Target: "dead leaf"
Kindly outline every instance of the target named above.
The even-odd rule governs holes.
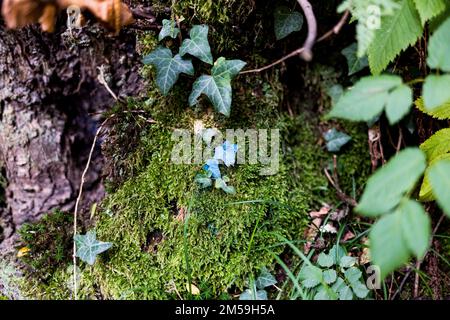
[[[326,233],[335,233],[333,234],[337,233],[337,230],[331,222],[328,222],[328,223],[320,228],[320,231]]]
[[[40,23],[43,31],[53,32],[57,13],[71,6],[76,6],[83,10],[88,10],[93,14],[110,29],[114,30],[117,33],[122,26],[128,25],[133,22],[133,17],[129,8],[119,0],[3,0],[2,9],[2,14],[8,28],[19,28],[31,24]]]
[[[305,234],[306,242],[304,246],[304,250],[305,254],[308,254],[311,248],[312,244],[316,238],[319,231],[319,229],[324,219],[319,217],[313,220],[311,225],[308,229]]]
[[[176,215],[175,219],[180,222],[184,222],[186,214],[186,210],[182,207],[180,208],[179,208],[177,216]]]
[[[20,258],[28,255],[30,252],[31,251],[30,248],[26,247],[22,247],[22,248],[18,250],[17,257]]]
[[[321,217],[327,215],[331,208],[329,205],[325,204],[318,212],[314,211],[309,213],[310,217],[315,218]]]
[[[355,236],[355,234],[350,231],[347,231],[347,232],[343,237],[341,240],[343,242],[345,242],[349,240],[354,238]]]
[[[348,208],[347,209],[343,209],[335,211],[331,213],[330,218],[331,220],[339,222],[341,220],[347,216],[349,211]]]
[[[199,291],[198,287],[193,284],[190,285],[190,289],[189,286],[189,284],[186,284],[187,291],[192,293],[194,295],[199,295],[200,293],[200,289]]]
[[[359,261],[360,265],[363,265],[371,262],[369,246],[369,240],[367,237],[363,239],[363,243],[366,247],[363,249],[361,254],[359,258]]]

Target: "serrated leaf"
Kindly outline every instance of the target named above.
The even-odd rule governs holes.
[[[354,294],[359,298],[363,299],[366,298],[369,292],[368,288],[360,281],[357,281],[353,283],[352,282],[351,287],[352,289]]]
[[[165,19],[162,21],[163,25],[162,28],[158,36],[158,40],[161,41],[165,38],[168,37],[170,37],[174,39],[177,37],[180,31],[179,28],[176,27],[176,22],[172,20],[169,20]]]
[[[287,6],[280,6],[275,9],[274,18],[274,29],[277,41],[286,37],[290,34],[301,30],[303,23],[303,16],[299,12],[290,10]]]
[[[422,112],[427,114],[434,118],[442,120],[446,119],[450,119],[450,101],[440,106],[433,109],[434,110],[429,110],[425,109],[424,105],[423,100],[424,99],[420,98],[415,101],[415,103],[416,107]]]
[[[160,46],[151,53],[145,57],[143,59],[144,64],[153,64],[157,71],[157,77],[156,81],[157,85],[163,94],[167,95],[170,90],[177,81],[181,72],[190,75],[194,75],[194,68],[191,61],[184,59],[179,55],[173,56],[171,50],[167,48]]]
[[[320,283],[321,283],[323,279],[322,275],[322,271],[321,269],[311,265],[312,266],[307,266],[303,267],[300,273],[300,279],[302,279],[302,285],[306,287],[307,288],[311,288],[316,286]]]
[[[431,161],[429,161],[429,165],[426,170],[424,176],[424,177],[419,194],[419,200],[423,202],[431,201],[435,201],[435,197],[433,193],[432,187],[429,180],[429,175],[430,169],[433,165],[439,161],[444,160],[450,160],[450,153],[445,153],[436,157]]]
[[[382,17],[380,29],[375,30],[375,36],[368,50],[369,62],[370,67],[373,74],[380,74],[396,56],[411,45],[413,45],[422,34],[423,30],[420,18],[416,8],[412,0],[402,0],[399,2],[400,6],[392,15],[386,15]]]
[[[320,286],[318,290],[313,299],[317,301],[326,300],[336,300],[337,298],[337,296],[335,296],[335,293],[323,286]]]
[[[260,275],[257,279],[255,283],[257,288],[259,289],[263,289],[267,287],[275,285],[277,282],[275,278],[267,269],[268,268],[263,268]]]
[[[335,270],[329,269],[324,271],[323,272],[323,279],[326,284],[331,284],[335,282],[337,278],[337,274]]]
[[[400,202],[405,193],[411,190],[415,185],[424,172],[426,165],[426,161],[425,156],[421,150],[417,148],[407,148],[400,152],[383,167],[375,172],[369,179],[356,211],[367,216],[377,216],[385,213],[395,208]]]
[[[371,256],[373,264],[380,267],[380,276],[382,280],[390,273],[407,262],[410,256],[408,248],[402,235],[402,216],[400,212],[396,211],[396,212],[386,215],[374,224],[369,235]]]
[[[226,116],[230,115],[231,104],[232,100],[232,92],[231,83],[232,77],[238,74],[241,69],[246,65],[242,60],[226,60],[223,58],[219,58],[216,62],[212,70],[212,75],[203,75],[197,79],[193,85],[193,89],[189,99],[190,106],[193,106],[198,103],[198,99],[201,94],[206,94],[218,112],[222,113]]]
[[[336,281],[335,282],[332,286],[331,289],[335,292],[339,292],[345,285],[345,281],[341,277],[337,277]]]
[[[362,58],[359,58],[357,54],[358,47],[358,43],[354,43],[342,50],[341,53],[345,56],[347,60],[348,70],[348,74],[349,76],[354,74],[362,70],[368,66],[368,60],[367,56],[363,56]]]
[[[338,291],[339,295],[339,299],[342,300],[352,300],[353,298],[353,293],[349,286],[345,285]]]
[[[330,250],[329,252],[329,256],[333,258],[333,264],[337,264],[341,259],[346,254],[344,250],[341,246],[335,244]]]
[[[317,263],[322,267],[330,267],[334,264],[333,257],[322,252],[322,253],[319,254]]]
[[[327,150],[330,152],[339,152],[341,148],[345,145],[351,140],[350,136],[342,132],[338,131],[334,128],[333,128],[325,132],[323,136],[327,143],[326,144]]]
[[[347,281],[351,284],[357,281],[361,278],[362,274],[362,273],[358,268],[354,267],[350,267],[350,268],[346,270],[344,274]]]
[[[422,24],[423,26],[425,22],[438,15],[443,11],[445,10],[445,4],[444,0],[414,0],[418,12],[419,12]]]
[[[196,57],[202,61],[209,64],[213,64],[213,60],[209,43],[208,39],[208,35],[209,27],[206,25],[195,25],[190,31],[190,39],[185,39],[182,44],[179,51],[180,55],[183,56],[189,54]]]
[[[353,266],[356,262],[356,258],[349,256],[344,256],[340,259],[339,264],[339,266],[342,268],[348,268]]]
[[[335,117],[355,121],[370,121],[380,115],[385,107],[389,106],[389,117],[393,120],[398,121],[400,116],[405,114],[405,109],[409,109],[409,107],[412,102],[412,90],[406,90],[407,86],[403,85],[400,77],[391,75],[383,75],[381,76],[375,76],[365,77],[356,83],[354,87],[347,91],[333,108],[327,117]],[[398,87],[401,90],[397,91]]]
[[[447,103],[450,103],[450,73],[445,75],[430,75],[426,77],[425,82],[423,86],[423,94],[424,106],[426,110],[432,111],[437,108]]]
[[[426,154],[428,162],[431,162],[439,156],[446,153],[450,152],[450,128],[446,128],[438,131],[424,142],[420,145],[420,149]]]
[[[424,256],[428,247],[431,234],[431,221],[429,217],[425,212],[422,206],[415,201],[407,199],[403,201],[398,210],[401,212],[402,220],[401,219],[402,233],[403,237],[408,248],[418,259],[422,259]]]
[[[96,238],[96,233],[93,231],[89,231],[84,235],[75,235],[74,239],[76,247],[76,256],[80,258],[83,261],[90,265],[94,265],[97,255],[111,248],[112,243],[99,241]]]
[[[429,178],[434,194],[439,205],[446,214],[450,217],[450,160],[441,160],[436,163],[430,167]]]
[[[427,63],[431,69],[439,69],[446,72],[450,72],[450,17],[432,34],[428,47],[428,52]]]
[[[388,119],[390,124],[392,125],[396,123],[409,113],[411,107],[413,102],[413,94],[412,89],[408,86],[404,84],[398,87],[390,93],[386,106],[386,115]]]

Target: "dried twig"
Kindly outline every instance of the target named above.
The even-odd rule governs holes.
[[[304,50],[301,52],[300,56],[306,61],[311,61],[313,56],[312,49],[316,42],[317,34],[317,22],[311,5],[308,0],[298,0],[298,4],[299,3],[305,15],[307,21],[308,27],[308,33],[307,37],[303,46]]]
[[[353,207],[356,207],[358,204],[356,200],[349,196],[344,193],[340,187],[339,184],[337,172],[337,158],[335,155],[333,158],[333,178],[325,167],[324,172],[327,178],[331,184],[335,189],[340,200],[344,201],[344,202]]]

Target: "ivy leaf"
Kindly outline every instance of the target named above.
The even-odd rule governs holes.
[[[108,242],[104,242],[96,240],[96,234],[94,231],[90,231],[83,235],[75,235],[74,239],[76,246],[76,256],[80,258],[83,261],[90,265],[94,265],[97,255],[111,248],[112,244]]]
[[[164,47],[160,46],[157,48],[143,59],[144,64],[150,64],[154,65],[157,71],[157,77],[156,81],[157,85],[163,94],[167,95],[170,90],[177,81],[181,72],[190,75],[194,75],[194,68],[191,61],[183,59],[180,55],[173,56],[171,50]]]
[[[383,279],[390,273],[407,262],[410,255],[406,244],[402,235],[402,216],[400,212],[396,211],[383,217],[373,226],[369,236],[370,242],[370,250],[373,263],[374,264],[380,267],[380,277]]]
[[[368,50],[369,62],[370,67],[373,74],[380,74],[396,56],[411,45],[413,45],[422,34],[423,30],[420,18],[416,8],[412,0],[401,0],[399,9],[395,10],[394,15],[387,15],[382,17],[380,29],[375,30],[375,36]]]
[[[429,217],[425,212],[422,206],[413,200],[408,199],[403,201],[398,210],[401,212],[401,217],[402,235],[409,250],[419,259],[423,258],[428,247],[431,233],[431,221]]]
[[[433,109],[433,110],[426,110],[422,98],[420,98],[415,101],[416,108],[420,110],[420,111],[429,115],[434,118],[442,120],[446,119],[450,119],[450,101],[447,102],[440,106]]]
[[[322,253],[319,254],[317,262],[322,267],[330,267],[334,264],[333,257],[322,252]]]
[[[267,292],[264,290],[258,290],[257,289],[256,294],[251,290],[250,289],[246,289],[239,297],[239,300],[268,300]]]
[[[323,271],[323,279],[326,284],[331,284],[335,282],[337,278],[337,274],[335,270],[330,269]]]
[[[260,275],[257,279],[255,283],[257,288],[259,289],[263,289],[267,287],[275,285],[277,282],[275,278],[267,269],[268,268],[263,268]]]
[[[446,8],[444,0],[414,0],[418,12],[419,12],[422,24],[424,26],[425,22],[438,15]]]
[[[388,119],[390,124],[392,125],[396,123],[402,119],[410,110],[411,106],[413,103],[413,93],[412,89],[408,86],[403,84],[394,90],[393,90],[389,96],[386,106],[386,115]]]
[[[417,148],[407,148],[400,152],[383,167],[375,172],[369,179],[356,211],[367,216],[375,216],[383,214],[395,208],[400,202],[405,193],[411,190],[415,185],[424,172],[426,165],[426,161],[425,156],[421,150]]]
[[[212,75],[203,75],[197,79],[193,85],[193,89],[189,99],[190,106],[193,106],[198,103],[198,99],[201,94],[206,94],[218,112],[222,113],[226,116],[230,115],[231,104],[232,100],[232,94],[231,81],[234,76],[238,74],[241,69],[246,65],[242,60],[227,60],[222,57],[217,60],[212,69]]]
[[[429,177],[430,183],[433,189],[433,192],[439,205],[446,214],[450,217],[450,160],[440,160],[430,168]]]
[[[351,140],[350,136],[342,132],[337,131],[334,127],[333,129],[328,130],[323,136],[327,143],[326,144],[327,150],[330,152],[339,152],[341,148],[345,145]]]
[[[348,70],[348,74],[349,76],[354,74],[362,70],[368,66],[369,65],[367,56],[364,56],[360,58],[357,56],[358,44],[354,43],[342,50],[341,52],[345,57],[347,60]]]
[[[431,111],[445,104],[450,102],[450,73],[445,75],[430,75],[426,77],[425,82],[423,86],[423,96],[425,109],[431,110]]]
[[[439,69],[446,72],[450,72],[450,17],[432,34],[428,47],[428,52],[427,63],[431,69]]]
[[[385,106],[389,106],[389,118],[392,120],[398,120],[399,116],[404,114],[405,109],[409,109],[412,99],[408,94],[412,95],[412,91],[406,91],[402,84],[401,78],[397,76],[387,75],[377,76],[365,77],[358,81],[352,89],[347,91],[329,113],[328,117],[333,117],[356,121],[370,121],[381,114]],[[400,103],[400,107],[394,103]],[[398,91],[395,89],[402,88]]]
[[[354,293],[357,297],[362,299],[367,297],[369,291],[365,285],[361,281],[357,281],[351,284],[351,288],[352,288]]]
[[[328,88],[327,89],[326,91],[331,100],[333,106],[337,103],[343,94],[344,92],[342,85],[338,84],[336,84]]]
[[[180,31],[179,28],[176,27],[176,22],[172,20],[169,20],[165,19],[162,21],[163,25],[158,37],[159,41],[162,41],[164,38],[169,37],[176,39]]]
[[[186,54],[189,54],[196,57],[202,61],[209,64],[213,64],[213,60],[210,47],[208,40],[208,35],[209,27],[206,25],[194,25],[190,32],[190,39],[185,39],[182,44],[179,51],[180,55],[183,56]]]
[[[274,18],[274,29],[277,41],[286,37],[290,34],[301,30],[303,23],[303,16],[299,12],[295,11],[291,11],[288,7],[284,6],[280,6],[275,9]]]

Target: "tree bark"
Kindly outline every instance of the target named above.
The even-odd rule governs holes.
[[[5,170],[8,183],[6,189],[6,207],[0,209],[0,251],[10,249],[17,229],[24,223],[36,221],[44,214],[56,209],[72,211],[79,188],[81,175],[102,113],[114,104],[114,99],[97,79],[99,68],[103,68],[110,87],[118,96],[136,95],[142,87],[142,82],[138,74],[139,58],[135,51],[135,35],[123,30],[118,37],[114,37],[96,24],[89,24],[81,30],[69,32],[61,22],[55,34],[42,33],[36,25],[17,31],[6,30],[0,26],[0,154]],[[82,207],[86,208],[90,204],[101,199],[104,193],[102,182],[102,155],[97,145],[84,188]]]

